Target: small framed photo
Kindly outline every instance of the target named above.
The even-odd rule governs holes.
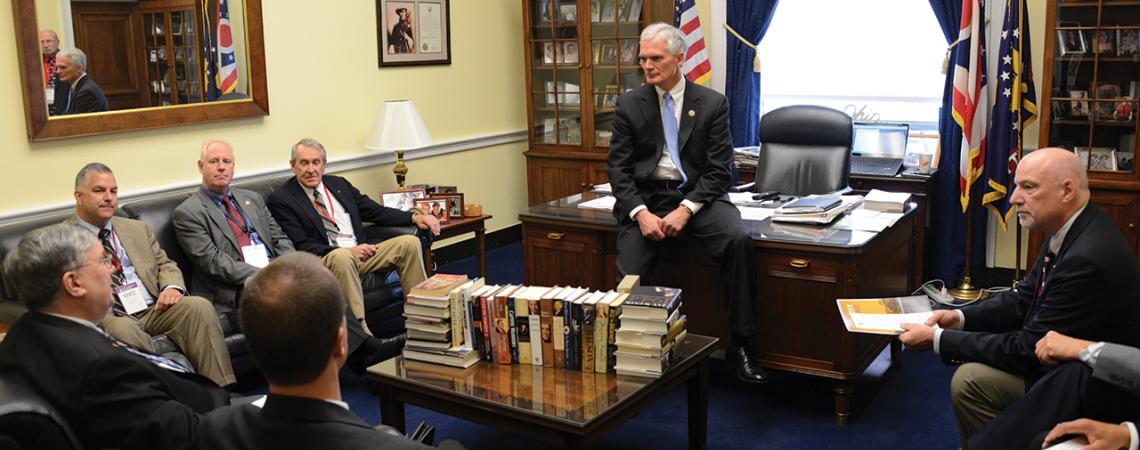
[[[436,193],[438,194],[455,193],[459,192],[456,186],[450,186],[440,185],[436,187]]]
[[[1096,91],[1097,99],[1101,101],[1096,102],[1096,118],[1103,120],[1114,120],[1115,108],[1115,102],[1102,100],[1111,100],[1121,97],[1121,89],[1118,84],[1110,83],[1102,83],[1097,86]]]
[[[446,194],[436,194],[429,197],[432,199],[442,199],[446,201],[447,211],[449,219],[459,219],[463,217],[464,205],[464,195],[461,193],[448,193]]]
[[[608,92],[604,95],[602,105],[605,108],[612,108],[616,107],[616,102],[619,94],[617,93],[620,86],[611,84],[606,86],[606,91]]]
[[[613,43],[603,43],[600,48],[599,62],[602,64],[616,64],[618,60],[618,51],[616,45]]]
[[[1131,172],[1134,167],[1134,160],[1135,152],[1117,152],[1117,170],[1127,172]]]
[[[402,211],[410,211],[414,206],[414,200],[427,198],[427,192],[423,189],[402,189],[400,190],[380,192],[381,205],[388,207],[398,209]]]
[[[1092,147],[1089,162],[1089,171],[1117,171],[1116,149],[1107,147]]]
[[[616,14],[616,9],[615,0],[601,0],[601,5],[600,22],[614,22]]]
[[[414,206],[423,213],[433,215],[441,222],[447,222],[450,218],[448,211],[447,200],[442,198],[429,198],[425,199],[418,199],[414,201]]]
[[[554,42],[542,42],[542,53],[543,57],[542,62],[543,65],[553,65],[555,62],[555,57]]]
[[[1089,151],[1087,147],[1076,146],[1078,147],[1074,147],[1074,151],[1078,158],[1079,162],[1086,171],[1089,167]]]
[[[1095,53],[1102,53],[1113,54],[1115,51],[1116,34],[1114,30],[1098,30],[1097,35],[1096,42],[1094,46]]]
[[[622,41],[621,62],[623,64],[628,64],[632,65],[637,64],[638,60],[639,52],[638,46],[639,44],[638,40],[627,39]]]
[[[579,59],[578,56],[578,51],[577,42],[570,41],[562,43],[562,52],[561,50],[562,57],[560,62],[567,64],[577,64]]]
[[[1136,29],[1119,29],[1117,36],[1117,56],[1137,56],[1140,52],[1140,30]]]
[[[562,21],[573,22],[577,20],[576,8],[576,4],[572,3],[563,3],[559,5],[559,19]]]
[[[1070,103],[1070,115],[1073,117],[1089,117],[1088,95],[1088,91],[1084,90],[1070,90],[1070,96],[1072,99]]]
[[[1088,53],[1086,42],[1083,30],[1066,29],[1057,31],[1058,46],[1061,56],[1078,55],[1083,55]]]
[[[380,67],[443,64],[451,64],[450,28],[450,0],[376,0],[378,54]]]

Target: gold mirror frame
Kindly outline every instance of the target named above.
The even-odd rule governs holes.
[[[249,99],[123,110],[48,119],[47,104],[43,89],[42,67],[38,62],[40,54],[35,6],[35,0],[14,0],[14,19],[28,137],[35,142],[70,137],[87,136],[127,131],[171,127],[192,124],[264,116],[269,114],[264,45],[261,0],[245,0],[246,44],[249,57],[249,75],[250,95]]]

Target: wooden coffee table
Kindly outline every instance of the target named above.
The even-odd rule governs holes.
[[[716,347],[717,338],[689,334],[681,358],[659,379],[591,373],[556,368],[525,365],[503,365],[482,361],[466,369],[405,360],[400,356],[369,367],[367,378],[380,384],[380,406],[383,423],[405,431],[404,403],[409,403],[471,421],[575,449],[587,449],[591,443],[647,407],[682,383],[688,384],[689,449],[706,449],[709,356]]]

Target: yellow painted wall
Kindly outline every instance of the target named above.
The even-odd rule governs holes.
[[[0,103],[0,147],[6,163],[8,185],[21,187],[17,195],[5,195],[0,202],[0,217],[43,207],[70,203],[74,173],[86,162],[98,160],[111,166],[116,172],[122,194],[198,181],[194,164],[200,144],[209,138],[222,137],[235,144],[239,173],[286,168],[290,144],[305,136],[317,138],[328,148],[330,160],[364,154],[363,144],[383,99],[412,98],[436,141],[450,141],[521,130],[526,124],[521,34],[521,3],[516,0],[451,1],[452,65],[391,68],[377,68],[375,2],[371,0],[341,1],[333,8],[319,8],[300,0],[263,0],[268,80],[271,116],[256,119],[35,143],[27,141],[14,41],[10,34],[0,39],[0,98],[11,99]],[[512,143],[463,153],[410,161],[410,181],[457,185],[496,218],[488,226],[492,230],[514,225],[519,210],[526,207],[524,143]],[[354,183],[370,194],[393,186],[391,165],[347,172]],[[0,12],[0,30],[13,30],[12,14]]]

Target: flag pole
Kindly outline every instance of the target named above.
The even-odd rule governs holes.
[[[962,279],[957,287],[949,290],[948,292],[956,301],[967,301],[980,300],[988,297],[988,292],[981,289],[973,285],[971,280],[972,266],[973,215],[971,209],[972,205],[968,205],[966,213],[967,215],[967,226],[965,256],[965,260]]]

